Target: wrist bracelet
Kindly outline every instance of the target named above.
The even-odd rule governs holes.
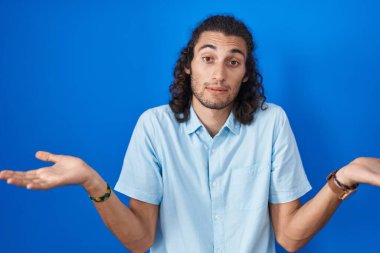
[[[355,184],[351,186],[346,185],[340,182],[339,181],[336,176],[337,170],[328,175],[326,179],[327,179],[328,183],[328,187],[337,195],[338,199],[343,200],[345,200],[348,196],[352,196],[352,194],[356,192],[358,187],[358,184]]]
[[[107,182],[107,188],[106,192],[103,196],[99,197],[93,197],[89,196],[89,198],[90,198],[92,202],[104,202],[110,197],[111,193],[111,189],[109,185],[108,184]]]
[[[350,186],[344,184],[340,182],[336,176],[336,173],[339,171],[337,170],[336,170],[333,176],[333,178],[336,184],[340,187],[346,190],[355,190],[357,189],[359,184],[355,184]]]

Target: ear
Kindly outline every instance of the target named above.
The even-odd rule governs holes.
[[[191,73],[189,68],[184,67],[184,70],[186,74],[190,75],[190,73]]]

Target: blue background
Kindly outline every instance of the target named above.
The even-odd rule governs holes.
[[[172,71],[180,49],[184,46],[196,24],[210,14],[222,13],[233,14],[248,24],[252,31],[258,47],[256,54],[264,80],[268,100],[282,106],[288,113],[313,190],[304,197],[303,201],[311,199],[325,183],[325,176],[331,171],[344,165],[359,156],[380,156],[380,121],[379,117],[380,1],[232,1],[218,0],[214,1],[10,1],[0,1],[0,169],[28,170],[47,165],[33,158],[35,151],[42,150],[79,156],[89,163],[113,186],[117,181],[126,147],[138,116],[146,109],[167,103],[169,96],[168,88],[172,80]],[[86,194],[79,185],[45,191],[30,191],[0,182],[0,252],[127,252],[102,223]],[[328,225],[300,252],[305,253],[353,252],[380,253],[379,188],[362,185],[358,193],[340,207]],[[119,195],[124,202],[128,204],[128,198]]]

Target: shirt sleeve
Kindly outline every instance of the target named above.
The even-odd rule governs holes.
[[[288,119],[284,111],[281,109],[277,119],[272,146],[272,157],[271,180],[269,202],[272,203],[286,203],[298,199],[309,191],[311,187],[304,170],[299,152],[295,138],[290,126]]]
[[[157,205],[161,204],[163,188],[162,179],[162,173],[160,164],[155,150],[154,127],[152,121],[154,116],[149,110],[141,115],[136,125],[126,152],[120,176],[115,188],[115,190],[137,200]]]

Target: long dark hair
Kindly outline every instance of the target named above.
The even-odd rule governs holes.
[[[171,109],[174,113],[177,121],[180,123],[187,121],[189,117],[192,94],[190,75],[185,73],[185,68],[190,69],[190,65],[194,55],[194,48],[202,32],[209,31],[221,32],[227,36],[238,36],[245,40],[247,47],[246,72],[247,81],[242,85],[238,94],[234,102],[233,111],[235,118],[242,124],[250,124],[253,120],[254,114],[260,106],[263,111],[266,98],[264,94],[264,89],[262,83],[263,78],[257,69],[256,61],[253,55],[255,47],[252,36],[245,24],[231,16],[216,15],[218,16],[212,16],[206,19],[192,32],[192,36],[186,47],[181,50],[179,58],[176,63],[174,71],[174,80],[170,87],[170,92],[172,97],[169,103]]]

